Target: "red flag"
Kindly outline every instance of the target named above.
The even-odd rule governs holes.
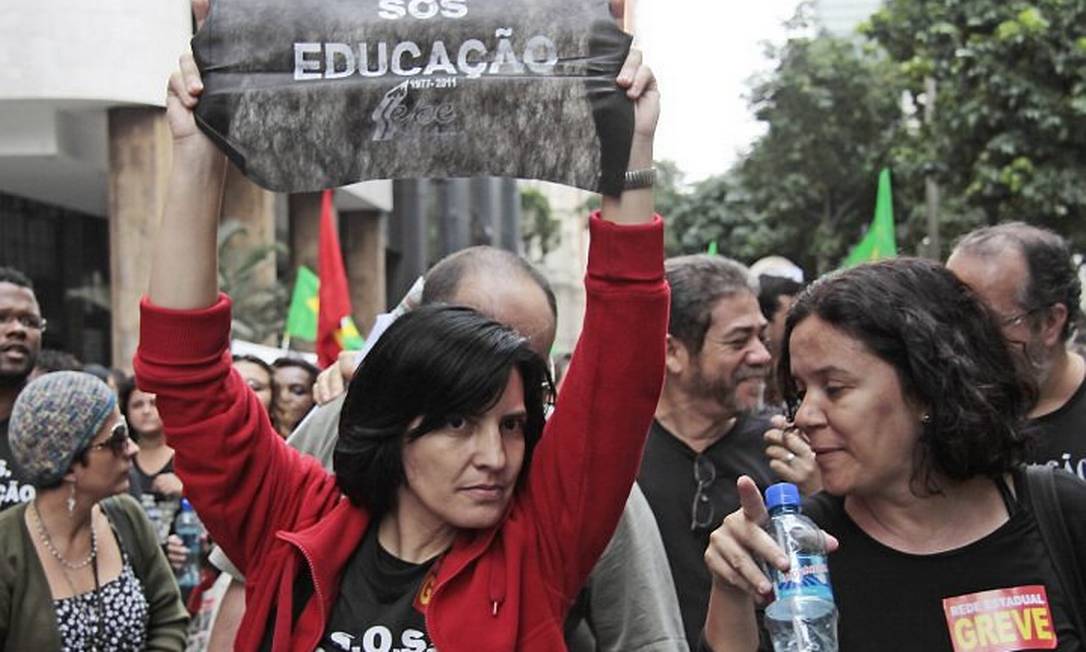
[[[337,229],[333,215],[332,190],[324,190],[322,194],[319,236],[319,307],[317,341],[317,350],[320,366],[325,367],[335,363],[342,348],[342,329],[348,323],[353,330],[352,310],[348,286]]]

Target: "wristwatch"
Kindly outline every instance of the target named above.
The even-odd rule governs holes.
[[[631,190],[649,188],[654,186],[656,179],[656,168],[645,168],[647,169],[630,170],[625,172],[624,179],[624,190]]]

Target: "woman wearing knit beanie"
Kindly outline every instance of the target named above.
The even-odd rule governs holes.
[[[46,374],[28,384],[17,399],[10,419],[9,436],[15,462],[23,476],[37,489],[35,500],[0,514],[0,641],[0,649],[131,650],[183,650],[187,618],[178,589],[150,525],[137,503],[125,494],[135,450],[113,393],[104,382],[87,373],[66,371]]]

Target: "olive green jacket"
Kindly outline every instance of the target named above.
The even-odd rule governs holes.
[[[58,650],[61,646],[52,598],[46,577],[24,519],[27,503],[0,512],[0,650]],[[149,620],[144,650],[181,652],[185,648],[188,615],[182,603],[177,583],[152,529],[140,506],[128,495],[118,495],[102,501],[101,505],[113,524],[143,589],[149,608]]]

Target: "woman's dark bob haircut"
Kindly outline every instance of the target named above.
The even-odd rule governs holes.
[[[135,390],[138,390],[135,377],[125,375],[117,387],[118,401],[118,407],[123,417],[128,420],[130,437],[138,444],[141,433],[137,432],[131,425],[129,418],[129,403]]]
[[[900,258],[833,273],[815,282],[798,297],[788,316],[778,371],[782,393],[794,415],[801,401],[791,370],[790,335],[797,325],[812,315],[862,343],[869,351],[895,368],[906,398],[924,410],[931,418],[923,426],[914,461],[914,491],[939,492],[938,476],[960,481],[977,476],[997,477],[1021,463],[1026,449],[1022,427],[1035,392],[1018,373],[1001,331],[985,305],[960,281],[939,263],[913,258]]]
[[[525,457],[520,479],[525,477],[534,447],[542,433],[544,422],[544,388],[551,385],[547,364],[529,346],[527,338],[469,308],[437,304],[420,307],[398,319],[379,339],[351,379],[340,419],[339,436],[334,452],[334,468],[339,489],[355,504],[367,508],[376,519],[390,509],[400,486],[406,481],[402,462],[403,444],[444,426],[450,418],[480,415],[496,404],[505,388],[511,371],[517,369],[523,381],[527,420],[525,430]]]

